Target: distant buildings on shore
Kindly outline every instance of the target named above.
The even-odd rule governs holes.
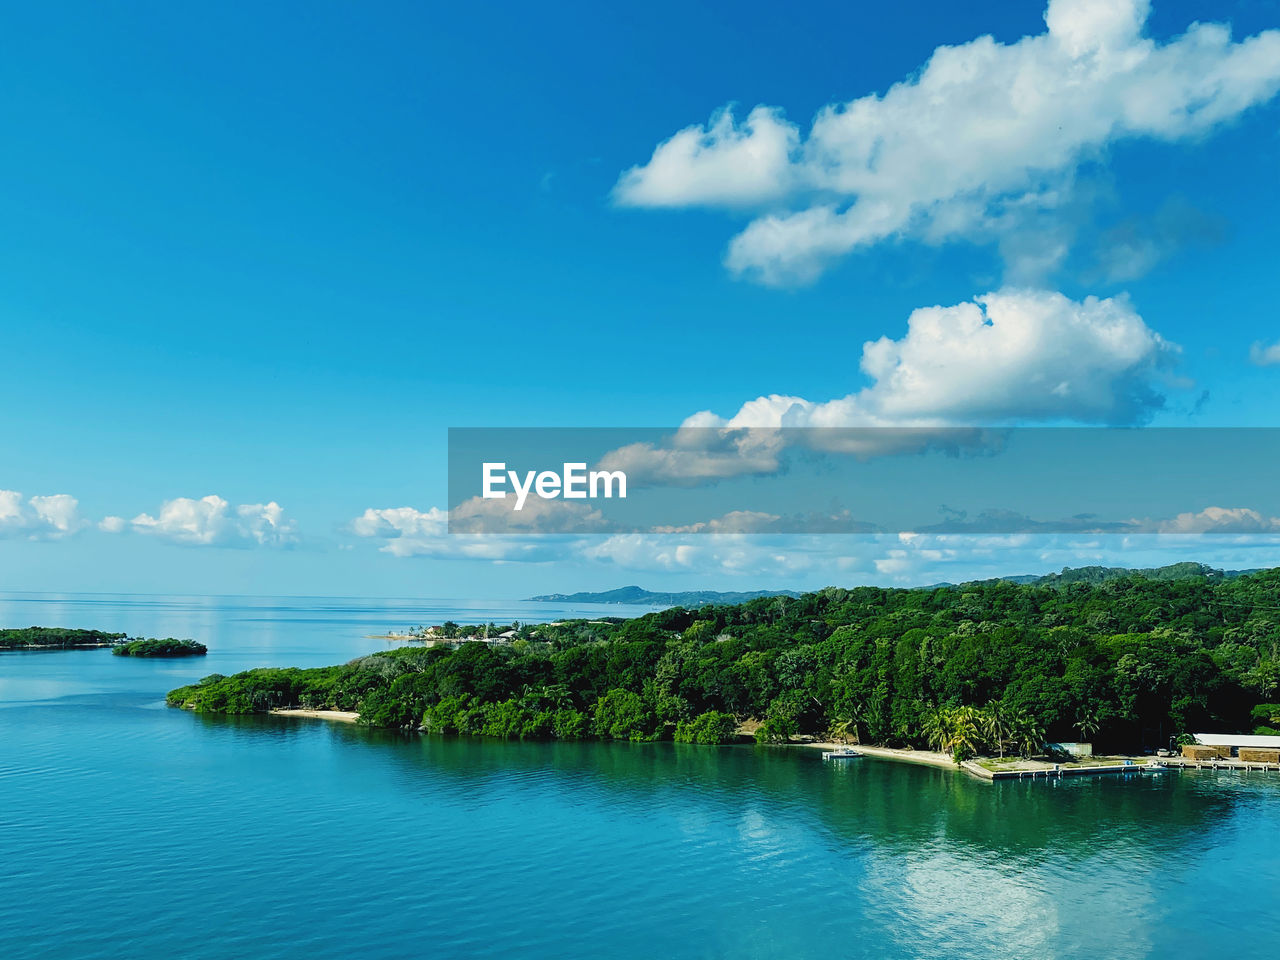
[[[1189,759],[1202,760],[1217,758],[1224,759],[1236,758],[1249,762],[1280,763],[1280,736],[1269,735],[1222,734],[1196,733],[1194,737],[1197,743],[1184,745],[1182,754]]]

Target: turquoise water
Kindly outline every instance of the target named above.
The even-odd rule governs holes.
[[[1280,873],[1280,776],[1193,772],[1145,777],[988,784],[944,771],[871,760],[829,765],[807,749],[623,744],[528,744],[402,736],[326,722],[279,718],[206,718],[162,706],[166,690],[200,676],[252,666],[335,663],[382,646],[363,635],[440,619],[554,619],[570,611],[550,606],[93,597],[54,599],[0,595],[0,625],[70,625],[194,637],[212,648],[205,661],[132,661],[101,650],[0,655],[0,865],[7,882],[0,908],[0,957],[328,958],[473,957],[769,958],[846,957],[1275,957],[1280,929],[1273,910]]]

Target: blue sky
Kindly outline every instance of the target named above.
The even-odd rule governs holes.
[[[803,160],[802,151],[834,149],[810,131],[818,111],[918,79],[936,50],[991,35],[1000,51],[1047,30],[1039,4],[859,4],[439,5],[41,4],[9,11],[0,104],[10,144],[0,157],[0,411],[0,489],[22,495],[0,519],[0,581],[9,589],[502,596],[630,583],[731,587],[950,579],[984,567],[969,554],[887,560],[902,545],[700,544],[649,541],[539,549],[539,562],[460,556],[455,545],[395,552],[386,531],[358,537],[350,524],[368,511],[443,507],[448,426],[674,425],[704,409],[729,422],[747,401],[774,394],[821,404],[868,388],[862,344],[884,338],[905,343],[912,310],[961,304],[1009,286],[1059,294],[1072,303],[1123,296],[1141,328],[1180,348],[1175,356],[1135,355],[1115,377],[1139,377],[1162,399],[1129,420],[1166,425],[1276,425],[1280,370],[1266,349],[1277,342],[1280,115],[1268,58],[1237,65],[1230,45],[1280,27],[1276,3],[1155,3],[1144,26],[1098,23],[1088,0],[1059,0],[1060,38],[1116,34],[1121,52],[1176,44],[1195,20],[1231,25],[1229,46],[1189,54],[1123,89],[1101,80],[1096,109],[994,147],[991,170],[976,144],[992,130],[983,102],[959,102],[930,140],[978,179],[940,200],[930,191],[953,167],[897,175],[915,156],[908,141],[856,189],[835,185],[840,162]],[[841,213],[870,197],[901,204],[911,219],[831,255],[779,279],[733,245],[753,224],[829,206]],[[951,421],[1036,408],[1034,356],[1004,371],[1017,390],[1007,406],[951,406],[943,391],[904,398],[885,378],[858,415],[909,407]],[[1100,557],[1148,562],[1147,548],[1012,545],[989,562],[1014,573]],[[782,166],[754,167],[728,149],[757,105],[796,141]],[[1267,548],[1161,545],[1173,557],[1275,562]],[[660,178],[654,151],[691,125],[700,125],[704,156],[674,160]],[[1203,110],[1206,92],[1182,90],[1229,63],[1203,117],[1189,122],[1135,111],[1149,99],[1170,110]],[[226,502],[184,528],[164,504],[209,496]],[[1044,165],[1042,143],[1075,125],[1062,162]],[[1049,116],[1063,98],[1051,63],[1040,77]],[[884,122],[906,130],[920,98],[885,110]],[[1122,95],[1129,98],[1102,135],[1088,121]],[[1034,422],[1100,422],[1068,405]],[[239,506],[280,505],[276,526]],[[717,140],[715,116],[731,106],[732,134]],[[1063,349],[1046,319],[1044,357]],[[107,516],[124,521],[119,533],[97,528]]]

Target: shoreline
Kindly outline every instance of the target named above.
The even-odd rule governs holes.
[[[1025,761],[1009,769],[992,770],[975,759],[958,764],[947,754],[933,751],[863,745],[852,745],[831,741],[802,741],[785,746],[826,751],[852,747],[862,756],[967,774],[986,783],[1004,779],[1015,779],[1102,773],[1149,772],[1158,766],[1145,758],[1130,758],[1133,766],[1127,766],[1113,757],[1096,764],[1054,764],[1041,761]],[[357,723],[359,718],[358,712],[299,708],[273,708],[268,711],[269,715],[324,720],[332,722]]]
[[[357,722],[359,716],[358,712],[327,710],[318,710],[299,708],[274,708],[268,711],[270,715],[319,719],[336,722],[353,723]]]
[[[1009,779],[1034,779],[1038,778],[1103,774],[1124,774],[1162,769],[1165,765],[1149,757],[1123,756],[1100,757],[1094,762],[1067,762],[1057,763],[1041,760],[1012,760],[1000,769],[993,769],[982,762],[994,759],[985,757],[968,760],[958,764],[947,754],[931,751],[844,744],[833,742],[807,742],[793,745],[828,750],[850,747],[866,756],[893,761],[911,763],[966,773],[975,778],[987,782]]]
[[[797,746],[827,750],[841,749],[849,747],[864,755],[877,758],[956,771],[968,768],[957,765],[951,757],[945,754],[931,751],[844,744],[835,742],[818,741],[795,744]]]

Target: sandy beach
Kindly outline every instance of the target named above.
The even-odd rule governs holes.
[[[277,708],[269,711],[273,715],[322,719],[331,721],[355,723],[360,715],[356,712],[327,710],[317,710],[297,708]]]

